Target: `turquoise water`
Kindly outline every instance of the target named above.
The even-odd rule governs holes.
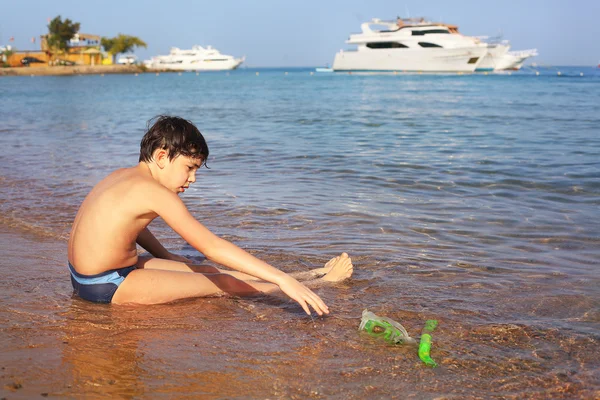
[[[310,76],[307,69],[284,74],[284,70],[240,71],[229,73],[104,76],[9,78],[1,80],[2,112],[2,176],[9,181],[27,182],[27,188],[19,187],[20,200],[3,199],[3,212],[63,236],[76,207],[92,185],[115,168],[135,164],[147,119],[162,113],[181,115],[197,123],[211,147],[210,170],[201,171],[199,182],[183,197],[199,219],[222,234],[238,236],[249,247],[316,254],[329,247],[392,262],[421,262],[431,266],[467,261],[492,267],[544,269],[551,268],[575,274],[593,273],[598,258],[600,229],[597,223],[600,187],[600,74],[571,77],[522,75],[482,76],[356,76],[325,74]],[[49,186],[59,201],[41,205],[39,196]],[[18,212],[27,205],[27,216]]]
[[[540,329],[548,339],[543,346],[559,349],[567,342],[598,344],[600,323],[600,71],[594,68],[556,67],[502,74],[455,75],[311,73],[312,69],[244,69],[233,72],[55,77],[7,77],[0,79],[0,188],[0,223],[7,229],[45,238],[63,246],[78,205],[93,185],[112,170],[135,164],[147,120],[158,114],[175,114],[192,120],[204,134],[210,147],[209,169],[202,170],[195,185],[182,196],[192,213],[211,230],[288,271],[316,266],[344,250],[353,257],[356,279],[341,294],[332,291],[328,298],[342,316],[359,318],[363,307],[393,317],[403,309],[414,322],[411,330],[417,334],[420,317],[438,317],[446,355],[459,364],[466,361],[452,349],[464,349],[465,331],[475,332],[482,357],[511,360],[528,346],[511,336],[520,347],[512,354],[483,345],[499,326],[516,326],[521,334]],[[587,347],[584,361],[555,353],[547,369],[529,371],[543,380],[569,367],[577,370],[581,386],[598,385],[598,350]],[[150,226],[157,236],[182,254],[197,258],[198,254],[159,221]],[[446,393],[454,393],[451,377],[439,378]],[[282,305],[259,304],[271,313]],[[67,256],[53,255],[57,268]],[[510,361],[497,369],[507,372]],[[547,332],[565,335],[557,339]],[[69,292],[68,281],[61,290]]]

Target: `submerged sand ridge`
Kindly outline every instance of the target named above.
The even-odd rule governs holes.
[[[0,392],[3,397],[31,398],[42,395],[68,397],[137,397],[170,398],[197,396],[208,398],[326,398],[403,397],[432,398],[442,396],[469,398],[594,398],[600,394],[600,362],[597,331],[585,332],[585,326],[597,326],[600,321],[588,312],[598,306],[591,300],[577,303],[571,314],[579,323],[563,319],[565,325],[576,324],[577,329],[564,329],[551,321],[560,319],[561,310],[571,306],[572,298],[554,300],[551,311],[545,298],[533,295],[519,306],[508,299],[518,284],[472,285],[468,274],[424,274],[426,268],[414,266],[390,281],[374,277],[391,271],[391,266],[378,266],[361,257],[352,258],[356,268],[352,279],[321,289],[315,289],[333,311],[329,317],[310,319],[295,303],[277,298],[237,299],[231,298],[197,299],[156,306],[114,306],[90,303],[72,296],[64,259],[65,241],[21,232],[3,226],[0,232],[2,301],[0,305]],[[436,318],[440,324],[434,335],[432,355],[441,367],[429,369],[418,359],[415,346],[390,346],[356,330],[364,305],[403,324],[412,336],[417,337],[426,319]],[[423,292],[444,286],[454,287],[453,296],[426,296]],[[266,255],[270,262],[281,265],[299,265],[289,256]],[[553,285],[543,276],[527,284],[545,293],[544,285]],[[319,265],[312,258],[305,263]],[[35,254],[24,249],[36,249]]]

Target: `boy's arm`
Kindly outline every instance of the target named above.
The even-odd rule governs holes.
[[[215,235],[194,218],[177,195],[163,188],[153,188],[153,194],[144,197],[151,202],[150,208],[155,212],[186,241],[210,260],[238,271],[243,272],[279,286],[284,293],[299,303],[309,315],[308,303],[321,316],[323,312],[328,313],[328,309],[321,299],[309,289],[287,274],[262,261],[235,245]]]
[[[168,250],[166,250],[154,235],[150,232],[148,228],[144,228],[139,234],[136,241],[137,243],[155,257],[163,259],[168,259],[170,254]]]
[[[137,238],[136,242],[156,258],[174,260],[176,261],[189,262],[186,258],[175,255],[169,252],[147,228],[141,231]]]

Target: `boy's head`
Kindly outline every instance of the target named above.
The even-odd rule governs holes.
[[[201,159],[202,164],[206,165],[209,151],[206,141],[195,125],[189,121],[179,117],[162,115],[151,119],[148,123],[148,129],[141,141],[140,154],[139,162],[148,162],[152,161],[155,150],[160,149],[168,150],[168,157],[170,161],[181,155],[188,157]]]

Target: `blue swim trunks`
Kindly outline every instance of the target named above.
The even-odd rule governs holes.
[[[131,271],[136,270],[135,266],[121,268],[121,269],[110,270],[99,274],[91,275],[84,275],[76,272],[70,261],[68,264],[71,276],[71,281],[76,294],[80,297],[89,301],[103,303],[110,303],[117,289]]]

